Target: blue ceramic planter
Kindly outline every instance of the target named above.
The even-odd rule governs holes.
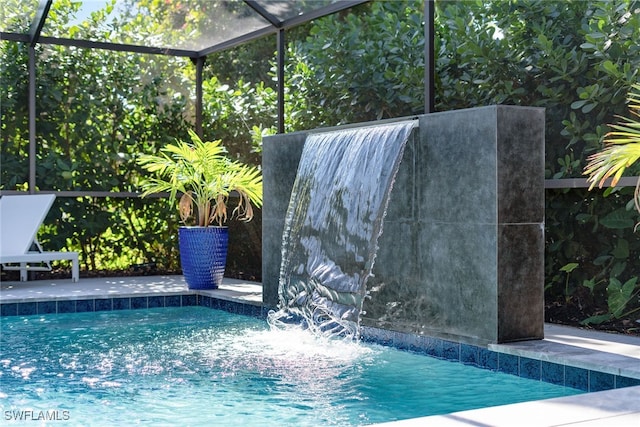
[[[224,275],[228,246],[228,227],[208,226],[210,227],[179,227],[179,248],[183,274],[188,285],[189,289],[217,289],[221,283]]]

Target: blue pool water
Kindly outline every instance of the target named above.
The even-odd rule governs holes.
[[[111,312],[65,314],[2,318],[0,338],[0,399],[2,422],[10,424],[20,417],[58,419],[46,425],[119,426],[131,425],[230,426],[355,426],[517,402],[577,394],[578,390],[476,368],[381,346],[316,338],[297,330],[271,331],[263,320],[200,307],[185,307]]]

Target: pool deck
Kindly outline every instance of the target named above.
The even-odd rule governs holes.
[[[625,426],[640,427],[640,386],[636,386],[559,398],[500,406],[380,424],[377,426],[396,427],[425,426],[531,426],[539,427],[546,426],[611,427]],[[119,278],[82,278],[77,284],[69,280],[37,280],[26,282],[0,282],[0,303],[12,303],[72,300],[95,298],[116,298],[181,295],[195,293],[225,300],[255,305],[260,305],[262,300],[262,287],[260,283],[225,278],[223,285],[218,290],[189,292],[182,276],[142,276]],[[547,324],[545,328],[545,339],[541,340],[488,346],[494,351],[528,357],[640,379],[640,337],[605,333]]]

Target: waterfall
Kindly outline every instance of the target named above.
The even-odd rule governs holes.
[[[302,324],[316,333],[357,338],[359,334],[359,322],[366,291],[366,284],[372,270],[377,250],[377,240],[381,233],[389,197],[407,140],[416,122],[409,121],[399,123],[311,134],[306,139],[286,215],[282,243],[282,262],[280,270],[278,311],[269,313],[269,323],[275,327],[293,322]]]

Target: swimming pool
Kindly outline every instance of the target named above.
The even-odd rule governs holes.
[[[69,425],[227,425],[356,426],[523,401],[578,394],[578,390],[380,346],[318,339],[300,331],[271,331],[264,320],[201,307],[181,307],[107,312],[43,315],[3,318],[0,339],[0,398],[3,420],[10,422],[19,418],[57,417]]]

